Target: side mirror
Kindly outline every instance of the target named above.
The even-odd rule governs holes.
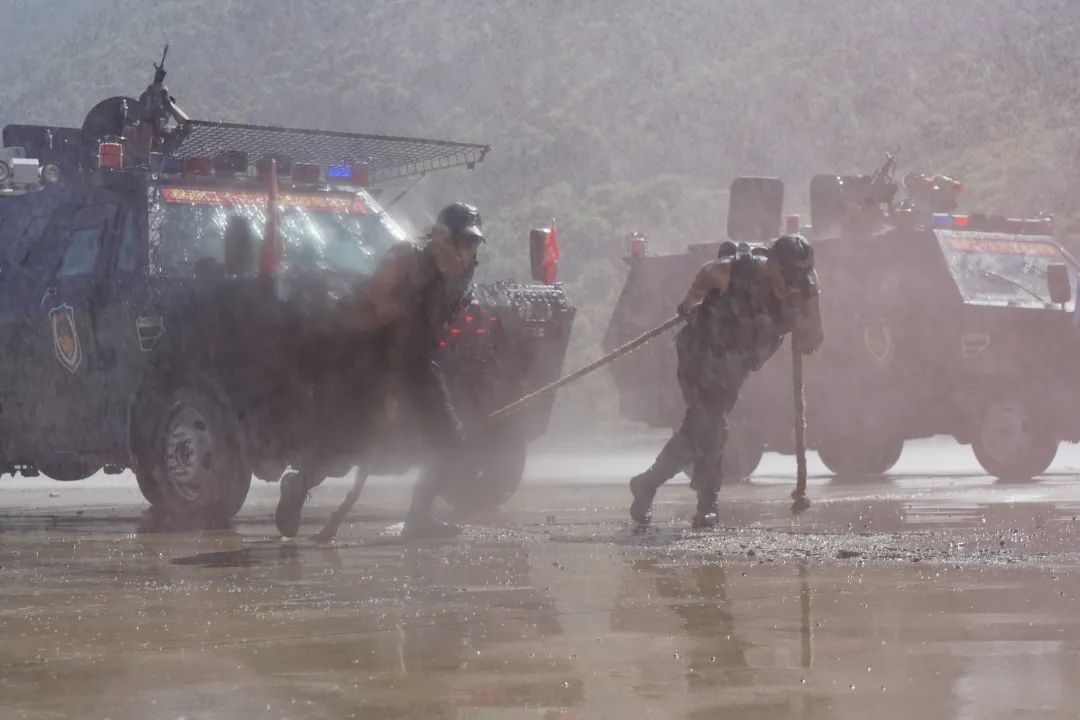
[[[1050,264],[1047,268],[1047,282],[1050,296],[1052,303],[1064,305],[1072,299],[1072,292],[1070,279],[1068,268],[1065,264]]]
[[[777,178],[753,177],[740,177],[733,180],[730,190],[727,223],[727,231],[729,238],[737,242],[756,243],[765,243],[775,238],[780,233],[782,217],[784,190],[783,182]]]
[[[544,277],[543,264],[545,249],[545,245],[548,232],[547,229],[541,228],[531,229],[529,235],[530,266],[532,279],[537,282],[542,282]]]

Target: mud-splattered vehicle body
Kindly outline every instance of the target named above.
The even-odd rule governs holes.
[[[1050,235],[1050,218],[1020,219],[955,214],[955,203],[893,205],[888,193],[888,211],[870,219],[865,210],[879,210],[876,202],[860,203],[859,216],[837,222],[827,188],[852,179],[820,175],[811,186],[812,226],[801,228],[814,242],[826,339],[820,351],[805,362],[809,447],[816,449],[826,466],[839,475],[884,473],[899,459],[905,440],[947,434],[972,447],[987,473],[1003,479],[1026,479],[1046,471],[1061,441],[1080,441],[1080,418],[1072,401],[1080,381],[1072,298],[1080,266]],[[726,474],[729,480],[751,474],[765,449],[793,453],[790,354],[781,352],[748,381],[736,408]],[[607,344],[612,347],[670,315],[695,270],[716,255],[719,243],[693,245],[683,254],[656,257],[637,252],[626,259],[631,268],[609,328]],[[674,380],[674,347],[658,341],[612,366],[624,416],[661,428],[678,422],[683,405]],[[789,216],[789,230],[798,228],[798,219]],[[779,232],[779,214],[768,223]],[[864,191],[873,178],[861,176]]]
[[[413,462],[417,448],[407,414],[386,426],[379,342],[343,329],[339,320],[388,247],[408,238],[379,204],[369,185],[436,169],[476,164],[489,150],[484,145],[191,121],[178,126],[167,149],[140,162],[124,157],[124,138],[89,136],[84,129],[17,125],[4,129],[4,145],[33,160],[32,181],[0,193],[0,471],[70,480],[132,468],[147,500],[171,512],[231,517],[241,508],[253,475],[275,482],[289,465],[332,476],[343,474],[364,454],[380,470],[400,470]],[[575,311],[559,285],[500,282],[476,287],[476,302],[464,311],[443,342],[448,378],[469,422],[559,375]],[[469,450],[448,493],[450,501],[497,504],[510,497],[521,478],[527,442],[545,431],[551,404],[539,403],[493,433],[470,433],[483,445]],[[277,227],[285,252],[276,272],[268,278],[231,258],[226,236],[237,223],[260,243],[268,217],[268,172],[278,176]]]

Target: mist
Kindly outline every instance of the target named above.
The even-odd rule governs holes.
[[[786,212],[807,213],[809,177],[820,172],[873,172],[886,149],[902,145],[898,171],[943,172],[965,183],[961,208],[1018,215],[1053,212],[1061,241],[1074,248],[1080,223],[1077,130],[1072,118],[1080,60],[1070,48],[1080,22],[1080,7],[1064,0],[1023,3],[993,0],[956,4],[909,0],[869,4],[852,0],[767,4],[733,0],[672,3],[386,2],[144,3],[67,0],[46,4],[8,2],[0,51],[0,121],[78,125],[93,102],[113,94],[136,95],[149,80],[163,43],[170,43],[168,87],[188,114],[197,118],[488,142],[494,149],[476,169],[436,173],[420,182],[393,210],[412,232],[421,232],[444,203],[461,198],[479,206],[490,231],[479,273],[485,279],[528,277],[527,231],[557,218],[562,248],[560,278],[580,308],[568,366],[594,358],[624,276],[625,237],[635,230],[647,234],[653,252],[681,252],[688,243],[723,240],[728,186],[736,175],[774,175],[786,181]],[[564,420],[613,422],[617,411],[603,372],[563,394]],[[48,26],[48,34],[17,30]]]

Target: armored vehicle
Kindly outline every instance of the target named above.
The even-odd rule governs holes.
[[[275,482],[290,465],[328,476],[342,475],[363,456],[377,471],[395,472],[411,465],[416,451],[408,415],[383,413],[380,343],[343,329],[340,319],[391,244],[409,241],[401,227],[378,203],[375,185],[411,175],[481,162],[490,148],[475,144],[189,120],[163,87],[161,69],[141,98],[111,97],[91,110],[82,128],[10,125],[4,129],[0,167],[0,471],[70,480],[131,469],[150,503],[176,515],[232,517],[244,503],[252,476]],[[468,423],[477,424],[490,411],[559,375],[575,311],[559,284],[497,282],[476,287],[475,300],[446,331],[443,347],[448,378]],[[550,401],[485,432],[471,429],[472,445],[456,468],[447,499],[453,504],[496,506],[511,496],[521,479],[527,442],[546,430]]]
[[[811,181],[811,226],[801,228],[797,216],[787,217],[787,231],[801,231],[813,240],[821,288],[826,340],[819,353],[805,362],[809,444],[829,469],[840,476],[885,473],[899,458],[906,440],[947,433],[972,448],[988,474],[1007,480],[1029,479],[1046,471],[1061,441],[1080,441],[1080,419],[1072,401],[1080,381],[1073,313],[1078,263],[1052,238],[1052,218],[1021,219],[955,212],[961,185],[948,177],[910,174],[902,181],[909,197],[893,202],[901,184],[893,181],[893,155],[875,174],[860,176],[819,175]],[[630,271],[610,323],[606,343],[613,347],[669,316],[696,270],[716,255],[719,243],[700,243],[677,255],[649,256],[638,241],[627,259]],[[780,352],[746,386],[735,411],[726,474],[729,480],[752,474],[764,449],[793,453],[790,355]],[[670,343],[658,342],[612,366],[624,416],[661,428],[675,424],[682,409],[674,378],[674,352]],[[774,178],[740,178],[731,189],[728,230],[733,239],[759,242],[781,230],[784,185]]]

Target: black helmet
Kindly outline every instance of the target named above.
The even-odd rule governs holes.
[[[801,288],[809,283],[811,274],[814,269],[814,256],[812,247],[805,238],[800,235],[783,235],[775,240],[769,250],[769,256],[777,262],[786,281],[791,285]]]
[[[458,202],[447,206],[439,213],[436,222],[449,230],[454,243],[471,241],[475,243],[486,242],[482,230],[482,221],[478,209],[474,206],[464,203]]]
[[[731,240],[725,240],[720,243],[717,256],[718,258],[731,257],[736,255],[738,251],[738,244]]]

